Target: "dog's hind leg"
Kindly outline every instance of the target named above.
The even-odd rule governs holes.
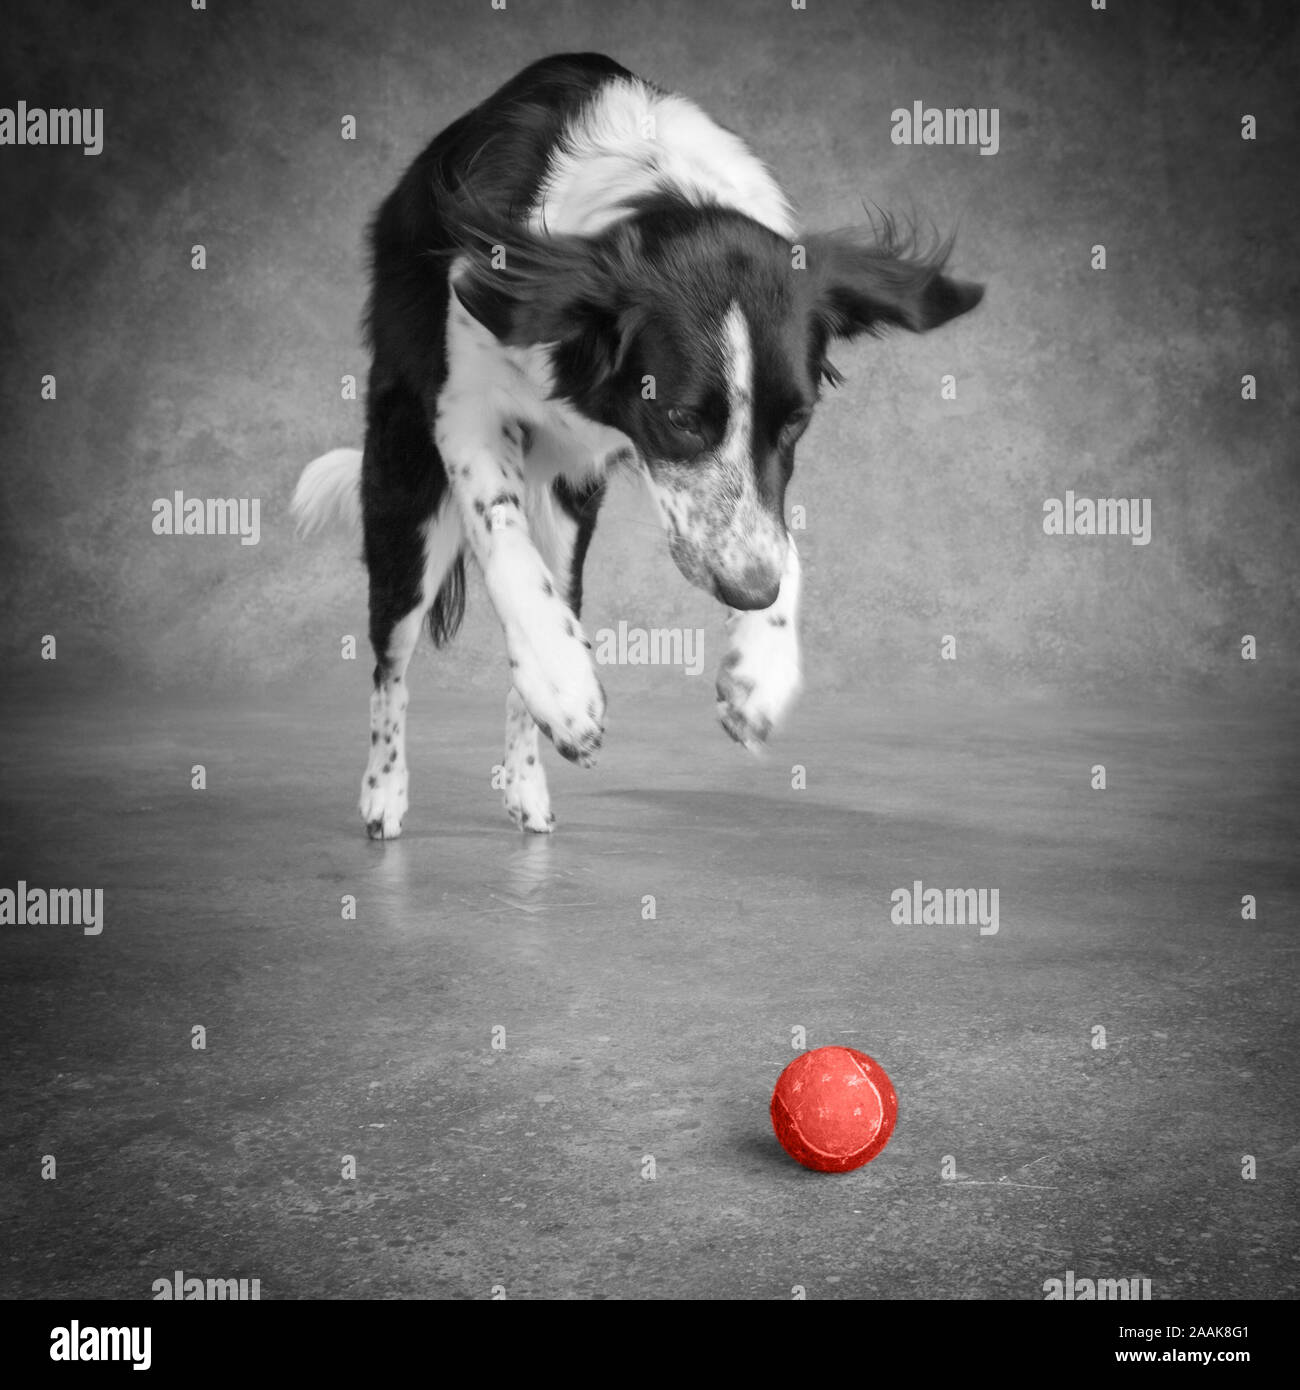
[[[399,836],[408,807],[409,781],[405,750],[406,716],[409,698],[406,676],[423,621],[460,556],[463,537],[460,519],[419,398],[399,387],[372,392],[361,485],[366,559],[369,572],[370,638],[376,661],[370,707],[370,751],[361,789],[360,812],[371,839],[392,839]]]
[[[550,488],[529,489],[526,500],[530,529],[543,559],[561,588],[561,596],[580,618],[582,599],[582,571],[604,491],[603,481],[578,488],[559,478]],[[520,830],[549,834],[555,825],[545,773],[541,761],[537,725],[513,684],[507,698],[504,772],[505,776],[504,807]]]

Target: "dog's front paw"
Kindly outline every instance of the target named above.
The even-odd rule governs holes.
[[[735,632],[736,641],[724,659],[716,681],[717,708],[720,720],[729,736],[752,752],[759,754],[774,728],[783,720],[801,688],[798,646],[786,627],[775,627],[747,615]]]
[[[592,664],[589,652],[576,621],[569,620],[566,632],[549,644],[529,641],[522,633],[509,642],[513,683],[537,725],[564,758],[588,768],[593,765],[604,734],[605,695]]]

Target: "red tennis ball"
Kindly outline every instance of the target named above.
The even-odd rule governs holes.
[[[805,1167],[824,1172],[846,1172],[858,1168],[877,1156],[887,1143],[896,1124],[898,1104],[894,1087],[884,1069],[868,1055],[847,1047],[829,1046],[802,1053],[785,1068],[774,1087],[770,1110],[775,1135],[787,1153]]]

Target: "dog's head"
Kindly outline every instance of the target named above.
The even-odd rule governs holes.
[[[686,578],[736,609],[767,608],[776,598],[786,556],[784,497],[798,443],[825,384],[841,380],[826,356],[830,342],[895,326],[926,331],[976,306],[983,287],[949,279],[942,272],[950,245],[922,254],[887,221],[880,232],[808,235],[793,243],[740,213],[662,195],[633,206],[629,215],[595,238],[535,236],[516,224],[476,229],[479,246],[492,240],[498,253],[473,252],[453,283],[465,308],[502,340],[515,345],[550,344],[555,392],[593,420],[620,430],[632,440],[664,522],[673,558]]]

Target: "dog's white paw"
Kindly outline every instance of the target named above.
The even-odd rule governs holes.
[[[506,786],[503,799],[505,807],[515,825],[522,831],[539,834],[550,834],[554,828],[555,818],[550,809],[550,799],[544,771],[535,755],[529,755],[533,760],[516,771],[508,768]]]
[[[540,730],[551,740],[560,755],[587,768],[593,765],[602,740],[606,697],[594,669],[588,648],[576,620],[566,617],[566,629],[551,641],[532,641],[520,630],[508,637],[512,682]]]
[[[752,752],[759,753],[774,728],[781,723],[797,697],[802,685],[798,644],[793,625],[760,612],[743,614],[734,624],[732,644],[719,669],[716,688],[718,714],[724,729],[732,738]]]
[[[370,839],[396,839],[400,834],[408,806],[408,775],[405,755],[404,720],[409,697],[401,676],[395,675],[376,686],[370,697],[370,748],[367,767],[362,779],[359,809]]]
[[[363,778],[360,801],[360,812],[370,839],[392,840],[399,837],[408,808],[408,774],[404,763],[392,763],[372,762]]]

